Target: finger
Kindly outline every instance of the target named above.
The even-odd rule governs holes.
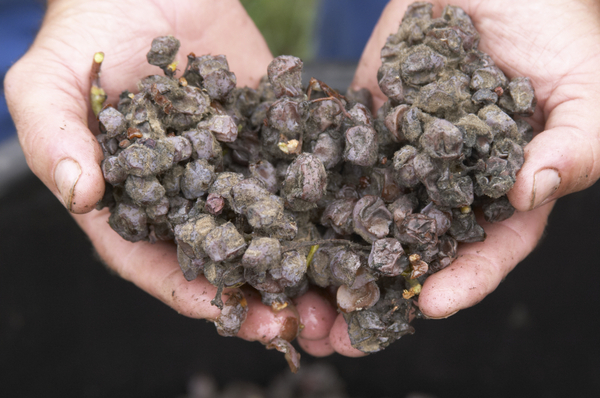
[[[360,357],[368,355],[361,351],[352,347],[348,333],[348,326],[342,314],[339,314],[336,319],[330,333],[329,340],[331,345],[336,352],[342,355],[350,357]]]
[[[304,339],[316,341],[325,339],[329,336],[330,330],[337,316],[337,311],[324,296],[314,290],[310,290],[305,294],[294,300],[303,328],[299,336]]]
[[[476,304],[495,289],[511,270],[533,250],[541,237],[545,227],[548,215],[553,205],[549,204],[533,211],[522,213],[517,212],[509,219],[499,223],[491,224],[481,220],[477,220],[486,229],[487,237],[484,242],[465,244],[458,250],[458,257],[450,266],[428,277],[424,284],[418,300],[419,308],[429,318],[445,318],[462,309],[470,307]]]
[[[334,353],[335,351],[332,346],[328,337],[318,340],[309,340],[298,336],[298,343],[303,350],[309,354],[315,357],[323,357],[328,356]]]
[[[39,53],[34,52],[29,54],[10,69],[5,80],[5,88],[8,107],[14,120],[28,165],[31,169],[57,197],[70,212],[83,213],[91,211],[104,192],[104,180],[99,164],[102,158],[102,151],[86,125],[88,109],[87,100],[82,93],[88,86],[67,73],[65,65],[55,63]],[[45,65],[37,65],[30,60],[36,57],[48,60]]]
[[[600,109],[600,73],[598,73],[596,84],[596,93],[587,95],[588,87],[579,93],[583,98],[571,100],[555,107],[546,123],[546,130],[536,136],[525,148],[525,162],[517,175],[517,182],[507,196],[515,208],[521,211],[534,209],[567,194],[587,188],[596,182],[600,176],[600,113],[596,110]],[[552,99],[545,106],[553,106]]]
[[[275,311],[270,307],[262,304],[260,293],[253,289],[243,289],[244,295],[248,303],[248,312],[246,320],[243,324],[238,334],[239,337],[249,341],[258,341],[264,344],[267,344],[276,337],[280,337],[290,342],[295,339],[298,334],[300,323],[297,311],[293,306],[289,306],[279,311]]]

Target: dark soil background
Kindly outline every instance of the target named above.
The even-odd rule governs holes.
[[[223,385],[234,380],[249,380],[263,385],[287,368],[282,354],[264,349],[260,344],[218,336],[212,324],[183,317],[129,283],[112,275],[94,258],[90,243],[60,204],[34,176],[28,176],[12,186],[0,201],[0,397],[176,397],[184,394],[188,377],[199,371],[211,374]],[[600,311],[599,268],[600,244],[597,224],[600,219],[600,185],[560,200],[551,216],[546,236],[538,248],[506,278],[496,291],[477,306],[442,321],[417,321],[416,334],[402,339],[383,352],[359,359],[346,358],[336,355],[323,359],[303,355],[303,364],[324,360],[336,367],[353,397],[404,397],[411,392],[426,393],[438,397],[600,397],[600,345],[598,341],[598,315]]]

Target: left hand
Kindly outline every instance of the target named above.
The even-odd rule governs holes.
[[[460,310],[473,306],[494,290],[510,271],[533,250],[542,235],[555,199],[590,186],[600,177],[600,164],[597,160],[600,146],[600,2],[589,0],[566,1],[556,0],[501,1],[479,0],[458,0],[451,3],[464,9],[470,16],[481,37],[479,49],[489,54],[508,77],[527,76],[531,78],[538,99],[537,110],[529,120],[537,136],[525,147],[525,162],[517,177],[517,182],[507,196],[518,211],[508,220],[493,225],[479,219],[487,234],[485,242],[460,245],[458,259],[450,266],[428,278],[418,299],[420,309],[426,316],[436,319],[448,317]],[[376,78],[377,71],[381,64],[380,51],[389,35],[396,32],[410,0],[392,0],[385,9],[363,53],[352,86],[356,89],[367,87],[373,94],[377,108],[387,100],[379,88]],[[351,356],[365,355],[350,346],[345,320],[339,315],[329,335],[332,350]],[[436,0],[434,4],[434,17],[439,15],[448,1]]]

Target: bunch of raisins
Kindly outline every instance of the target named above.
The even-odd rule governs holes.
[[[139,93],[122,92],[117,108],[106,106],[99,114],[101,133],[98,138],[106,157],[101,165],[108,186],[99,207],[109,206],[111,227],[128,241],[175,241],[179,260],[185,279],[192,280],[202,275],[219,290],[212,303],[223,310],[215,325],[222,335],[236,335],[248,311],[242,296],[234,293],[224,304],[221,299],[222,288],[248,284],[261,293],[263,303],[278,311],[312,286],[337,287],[337,303],[347,322],[352,346],[365,352],[377,352],[414,329],[409,325],[409,315],[418,310],[414,301],[426,277],[448,266],[457,256],[457,243],[484,241],[485,233],[471,208],[480,206],[487,222],[499,222],[515,212],[506,197],[523,162],[523,147],[532,137],[532,128],[520,117],[532,115],[537,100],[529,79],[520,76],[509,81],[488,55],[478,50],[479,36],[466,12],[455,6],[446,6],[440,18],[432,18],[432,4],[421,2],[410,5],[396,34],[390,35],[381,51],[382,64],[377,76],[380,87],[389,99],[373,116],[369,91],[349,91],[345,96],[314,78],[305,90],[301,81],[302,60],[292,56],[275,57],[257,89],[238,87],[224,55],[189,56],[183,76],[177,80],[173,61],[180,43],[171,36],[155,38],[146,59],[164,70],[164,75],[147,76],[138,83]],[[287,341],[273,341],[272,346],[289,353],[294,349]]]

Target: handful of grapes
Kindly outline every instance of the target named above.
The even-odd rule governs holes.
[[[110,207],[110,226],[126,240],[175,241],[182,273],[190,281],[202,275],[219,289],[212,303],[223,311],[215,323],[220,335],[235,336],[244,320],[248,308],[242,294],[231,294],[226,303],[220,299],[223,288],[248,284],[260,292],[263,303],[278,312],[313,285],[336,292],[338,309],[344,314],[352,346],[366,353],[379,351],[413,330],[408,317],[419,314],[416,299],[427,276],[452,264],[460,242],[484,241],[485,234],[472,209],[479,208],[488,222],[503,221],[515,212],[506,197],[523,162],[523,146],[531,139],[532,129],[521,117],[533,114],[536,100],[529,78],[519,77],[509,81],[488,55],[478,50],[479,36],[465,11],[447,5],[440,18],[432,18],[432,4],[420,2],[410,5],[397,32],[389,37],[382,50],[378,81],[388,100],[373,116],[369,91],[349,91],[344,95],[313,78],[306,89],[301,85],[302,60],[292,56],[275,57],[257,89],[238,87],[224,55],[190,55],[182,77],[175,77],[178,40],[170,35],[154,39],[147,60],[165,72],[141,79],[138,93],[122,92],[117,108],[106,106],[98,113],[106,192],[98,207]],[[296,366],[299,357],[289,342],[280,338],[270,342]]]

